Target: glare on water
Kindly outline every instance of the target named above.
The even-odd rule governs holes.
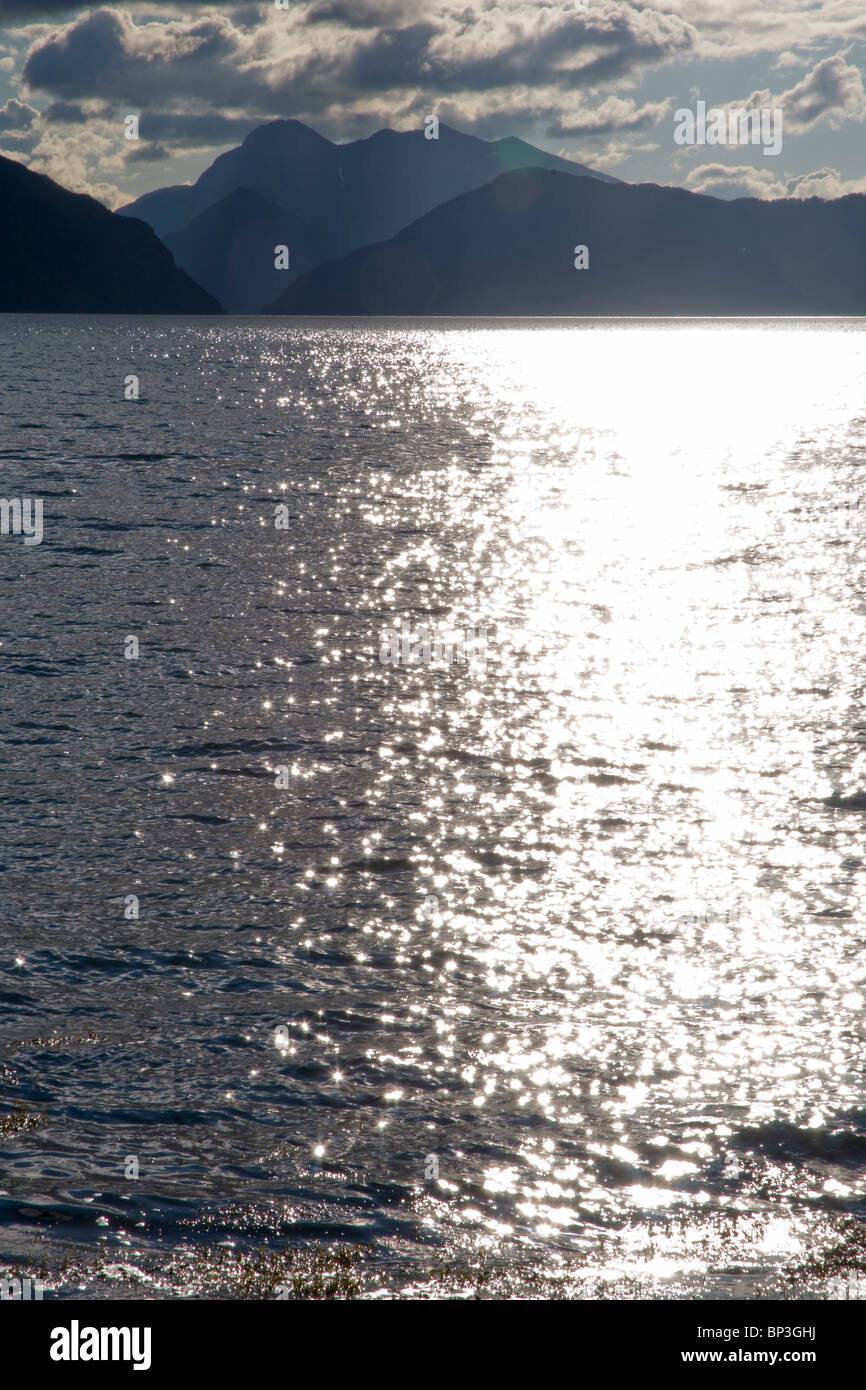
[[[487,1259],[583,1287],[742,1292],[801,1254],[819,1222],[864,1203],[864,895],[863,632],[866,337],[856,324],[392,323],[135,324],[118,320],[97,339],[83,375],[75,328],[51,321],[1,330],[0,353],[20,369],[53,343],[64,408],[37,438],[35,384],[4,401],[4,456],[25,459],[27,483],[46,497],[46,541],[28,561],[58,634],[49,652],[19,606],[9,616],[10,701],[36,708],[10,759],[40,816],[5,798],[14,825],[2,891],[25,931],[3,936],[3,968],[28,1003],[3,1026],[8,1039],[69,1028],[76,999],[95,1035],[92,1079],[71,1044],[54,1045],[44,1124],[17,1137],[17,1172],[51,1206],[104,1211],[129,1258],[183,1237],[164,1219],[165,1198],[182,1203],[192,1231],[304,1233],[362,1243],[383,1286],[429,1287],[431,1258]],[[482,659],[405,664],[381,661],[382,628],[403,622],[441,634],[485,628]],[[115,372],[119,348],[148,385],[139,410],[106,401],[93,376]],[[128,1191],[108,1155],[138,1153],[149,1180]],[[39,751],[47,729],[67,763],[62,795]],[[130,891],[148,906],[134,932],[108,904]],[[13,1059],[19,1083],[36,1085],[39,1061],[24,1049]],[[123,662],[124,634],[139,633],[142,657]]]

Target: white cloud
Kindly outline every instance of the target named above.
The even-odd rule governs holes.
[[[801,198],[818,197],[825,199],[835,199],[849,194],[866,192],[866,176],[849,180],[843,179],[838,170],[831,168],[824,168],[808,174],[796,177],[788,181],[788,196]]]
[[[814,53],[857,40],[866,40],[866,19],[861,0],[832,0],[828,3],[816,3],[812,0],[761,0],[761,4],[745,5],[739,0],[665,0],[665,11],[686,17],[696,30],[695,55],[701,58],[732,58],[775,56],[787,52]]]
[[[815,197],[830,200],[854,193],[866,193],[866,176],[849,180],[843,179],[835,168],[827,168],[781,180],[770,170],[760,167],[712,163],[702,165],[690,171],[685,184],[692,191],[724,198],[753,197],[766,199]]]
[[[784,124],[788,132],[804,132],[825,118],[835,127],[846,119],[862,120],[866,114],[866,94],[859,69],[845,61],[843,56],[837,55],[822,60],[800,81],[788,90],[776,96],[768,90],[754,92],[742,104],[748,107],[781,107],[784,113]]]
[[[701,165],[689,171],[684,185],[691,191],[728,199],[745,197],[768,198],[786,197],[786,186],[769,170],[759,167],[724,164],[718,162]]]
[[[0,132],[15,131],[28,131],[40,114],[35,108],[19,101],[15,98],[10,98],[0,109]]]
[[[566,110],[545,130],[548,136],[597,136],[631,132],[643,132],[658,125],[672,104],[668,101],[649,102],[639,106],[630,98],[610,96],[599,104],[570,111]]]

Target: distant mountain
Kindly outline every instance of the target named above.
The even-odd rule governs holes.
[[[0,158],[0,312],[181,313],[220,313],[220,305],[176,266],[170,253],[144,222],[118,217],[92,198],[66,190],[46,176],[33,172],[15,160]]]
[[[297,265],[308,267],[317,263],[316,247],[308,227],[296,217],[270,200],[247,188],[238,188],[194,218],[181,230],[165,235],[164,240],[178,264],[195,270],[194,278],[209,289],[229,314],[253,312],[282,291],[297,275]],[[274,247],[287,245],[292,274],[275,268]]]
[[[146,220],[172,249],[180,265],[234,312],[255,312],[314,265],[390,237],[440,203],[491,181],[504,171],[520,167],[540,167],[616,182],[581,165],[545,153],[516,138],[488,142],[439,124],[439,139],[426,139],[423,130],[403,132],[383,130],[366,139],[338,146],[295,120],[278,120],[256,128],[238,147],[218,157],[193,185],[168,187],[145,195],[119,211]],[[274,271],[274,246],[288,245],[290,269]]]
[[[269,312],[320,315],[857,315],[866,313],[866,195],[851,195],[838,200],[722,200],[671,187],[615,184],[526,168],[504,175],[487,185],[441,205],[386,242],[361,249],[306,273],[273,304]],[[588,269],[575,269],[576,246],[588,246]]]

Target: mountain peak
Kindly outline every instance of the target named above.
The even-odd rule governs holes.
[[[426,139],[424,126],[417,126],[404,130],[395,130],[390,127],[384,127],[364,139],[349,143],[358,144],[368,144],[373,141],[396,140],[404,141],[408,137],[420,137]],[[464,141],[468,144],[480,144],[485,143],[475,136],[464,133],[440,121],[438,128],[438,139],[455,140]]]
[[[613,176],[590,168],[567,157],[553,155],[541,150],[519,137],[507,135],[490,143],[495,153],[500,167],[503,172],[539,166],[571,175],[581,175],[591,177],[607,183],[620,183],[621,181]]]
[[[278,118],[256,127],[246,136],[239,149],[257,151],[272,148],[288,144],[313,146],[323,148],[333,148],[333,143],[310,127],[294,118]]]

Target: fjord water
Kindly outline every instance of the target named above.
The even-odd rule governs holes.
[[[863,1214],[866,1165],[864,1082],[864,642],[866,337],[860,323],[410,322],[5,317],[0,322],[2,496],[44,499],[43,544],[0,535],[3,721],[0,749],[0,1265],[46,1266],[55,1293],[237,1294],[195,1251],[360,1246],[364,1293],[732,1297],[764,1292],[844,1215]],[[487,627],[486,663],[394,666],[378,660],[383,627],[402,618],[433,633]],[[140,400],[123,399],[128,374],[140,377]]]

